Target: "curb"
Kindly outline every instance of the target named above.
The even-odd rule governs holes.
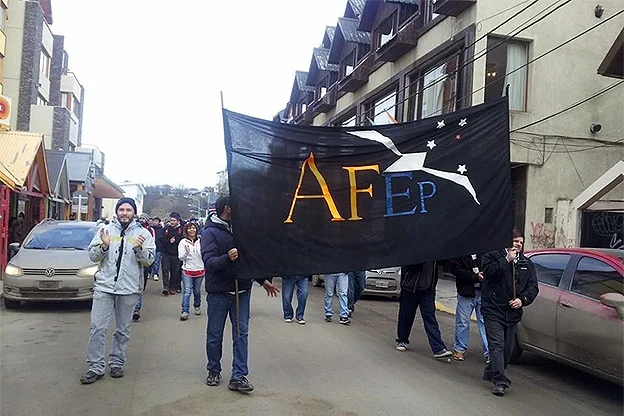
[[[443,304],[437,301],[435,303],[436,310],[445,313],[452,315],[456,315],[455,309],[454,309]],[[476,318],[473,316],[471,316],[471,321],[476,322]]]

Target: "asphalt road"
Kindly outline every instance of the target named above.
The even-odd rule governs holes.
[[[479,352],[470,353],[466,362],[441,363],[431,358],[420,319],[416,321],[410,349],[402,354],[394,349],[398,303],[382,299],[363,299],[359,304],[350,327],[323,322],[322,289],[311,287],[305,326],[281,321],[281,300],[268,298],[259,286],[254,286],[250,343],[250,379],[257,389],[250,395],[227,391],[231,355],[230,328],[226,328],[224,351],[224,382],[217,388],[205,386],[205,314],[182,323],[178,320],[180,295],[164,298],[158,294],[158,283],[150,282],[145,299],[142,321],[133,325],[126,374],[122,379],[105,378],[90,386],[79,385],[79,379],[85,369],[84,357],[89,325],[89,304],[30,304],[16,310],[1,310],[0,353],[0,414],[21,416],[122,415],[168,416],[173,415],[453,415],[619,415],[623,413],[623,388],[527,353],[520,365],[511,366],[512,387],[504,398],[492,396],[490,384],[480,379],[482,364]],[[452,342],[454,317],[439,312],[438,316],[445,341]],[[473,327],[472,344],[478,339]]]

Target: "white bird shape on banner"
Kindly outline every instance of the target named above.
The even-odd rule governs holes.
[[[437,177],[451,181],[465,188],[471,195],[476,203],[480,205],[475,190],[468,177],[463,175],[452,172],[447,172],[425,167],[424,164],[427,153],[425,152],[402,154],[391,139],[374,130],[367,130],[363,131],[352,131],[348,133],[364,139],[375,141],[382,144],[398,156],[400,158],[383,171],[385,172],[398,172],[421,171],[428,173]]]

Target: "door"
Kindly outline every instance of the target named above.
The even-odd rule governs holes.
[[[570,262],[571,255],[567,254],[551,253],[547,254],[536,254],[530,257],[535,266],[537,276],[539,283],[539,295],[531,305],[523,309],[523,318],[518,328],[518,339],[521,344],[528,344],[552,353],[556,353],[556,320],[557,304],[562,291],[560,287],[563,275]]]
[[[621,378],[623,374],[623,351],[622,344],[624,337],[624,323],[613,308],[603,305],[600,301],[600,296],[606,293],[623,293],[624,277],[622,273],[604,261],[587,256],[580,258],[571,283],[570,290],[562,292],[557,310],[557,354],[563,357],[612,375]]]

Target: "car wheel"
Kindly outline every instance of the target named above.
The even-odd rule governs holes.
[[[392,295],[391,300],[396,302],[397,300],[398,302],[399,298],[398,296],[393,296]]]
[[[4,299],[4,305],[6,309],[15,309],[19,307],[21,302],[18,300],[12,300],[5,298]]]
[[[518,342],[517,333],[514,339],[514,343],[511,354],[510,361],[512,363],[517,363],[523,352],[523,351]]]
[[[313,275],[312,278],[312,285],[315,287],[320,287],[322,286],[322,282],[319,276],[320,275]]]

